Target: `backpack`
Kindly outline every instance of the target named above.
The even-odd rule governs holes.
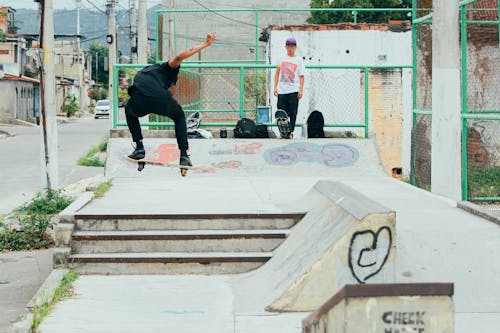
[[[234,130],[234,137],[237,138],[255,138],[256,125],[254,121],[250,119],[246,118],[239,119]]]
[[[190,114],[186,119],[187,132],[189,133],[192,132],[194,133],[199,128],[202,116],[200,112],[197,112]]]
[[[269,138],[268,130],[267,125],[263,124],[258,124],[256,125],[255,136],[257,138]]]
[[[308,116],[307,123],[307,134],[308,138],[325,138],[325,135],[323,127],[324,127],[324,118],[321,112],[315,110]]]

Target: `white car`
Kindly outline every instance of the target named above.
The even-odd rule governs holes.
[[[97,119],[101,116],[104,116],[109,117],[110,115],[110,100],[106,99],[105,100],[101,100],[97,101],[97,102],[94,109],[95,115],[95,119]]]

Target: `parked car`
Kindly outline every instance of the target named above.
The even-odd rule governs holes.
[[[97,101],[97,102],[94,109],[95,115],[95,119],[97,119],[101,116],[104,116],[109,117],[110,115],[110,100],[106,99],[105,100],[101,100]]]

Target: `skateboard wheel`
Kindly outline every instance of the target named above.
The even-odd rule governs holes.
[[[188,170],[186,169],[181,169],[180,173],[181,171],[181,176],[184,177],[187,175]]]
[[[141,162],[139,162],[138,165],[138,171],[140,172],[144,169],[145,165],[145,163]]]

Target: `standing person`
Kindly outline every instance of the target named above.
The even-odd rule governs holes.
[[[277,105],[277,109],[281,109],[286,111],[290,119],[290,125],[292,134],[295,126],[299,101],[302,97],[303,91],[305,66],[300,57],[296,56],[297,43],[295,38],[291,37],[286,40],[285,46],[287,55],[279,59],[277,64],[276,71],[274,78],[274,95],[278,97]]]
[[[191,166],[192,164],[188,155],[188,150],[187,129],[185,115],[183,109],[173,97],[169,89],[176,84],[180,67],[182,61],[188,58],[214,43],[216,38],[215,32],[212,32],[207,35],[205,42],[188,50],[183,51],[165,63],[151,65],[144,68],[137,73],[134,79],[133,84],[128,90],[131,97],[125,107],[126,120],[134,142],[136,146],[134,151],[127,157],[138,160],[145,158],[145,152],[139,118],[151,113],[169,117],[175,122],[175,131],[178,147],[180,151],[180,159],[179,164]]]

